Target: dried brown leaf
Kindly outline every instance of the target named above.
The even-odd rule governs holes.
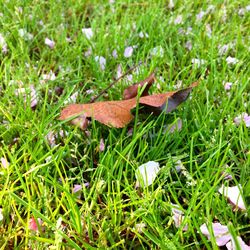
[[[140,82],[134,84],[125,89],[123,95],[123,99],[125,99],[125,100],[133,98],[137,96],[138,92],[139,85],[141,87],[143,87],[145,85],[147,85],[144,90],[141,96],[146,96],[148,95],[148,91],[150,87],[151,87],[155,80],[155,73],[153,72],[144,80]]]
[[[131,114],[131,110],[136,107],[137,103],[136,97],[131,99],[118,101],[107,101],[94,103],[84,104],[73,104],[69,105],[63,109],[61,113],[60,120],[65,120],[81,116],[85,118],[92,118],[108,126],[119,128],[123,127],[129,123],[133,119],[133,115]],[[174,109],[180,104],[185,101],[192,89],[198,83],[194,83],[189,87],[182,90],[169,92],[161,94],[157,94],[148,96],[140,97],[139,104],[145,105],[151,108],[153,112],[158,113],[163,110],[166,110],[167,113],[172,111]],[[164,107],[168,104],[167,108]],[[76,121],[79,123],[79,119]]]

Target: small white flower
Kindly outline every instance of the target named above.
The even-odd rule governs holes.
[[[164,48],[163,50],[162,46],[159,46],[152,48],[150,51],[151,56],[155,56],[162,57],[164,56]]]
[[[218,191],[231,201],[234,205],[243,210],[246,210],[245,203],[244,205],[243,197],[241,195],[241,185],[230,187],[222,185],[222,186]]]
[[[102,70],[104,71],[106,66],[106,59],[104,57],[100,56],[96,56],[95,59],[96,62],[98,62],[101,69]]]
[[[133,46],[128,46],[130,47],[126,47],[124,53],[124,57],[128,58],[132,56],[133,52]]]
[[[240,61],[238,59],[230,56],[226,58],[226,61],[228,65],[234,65],[238,63]]]
[[[156,177],[159,171],[160,171],[159,164],[158,162],[150,161],[146,163],[138,167],[138,168],[136,171],[136,177],[139,184],[139,186],[146,187],[152,184]]]
[[[52,50],[55,46],[55,42],[54,41],[49,39],[50,38],[45,38],[45,45],[49,46]]]
[[[87,39],[91,39],[93,36],[93,32],[91,28],[84,28],[83,27],[82,32],[86,37]]]
[[[201,59],[193,58],[191,61],[193,65],[197,66],[199,69],[200,66],[205,64],[207,62],[203,59]]]
[[[175,25],[180,24],[182,24],[183,20],[182,15],[179,15],[175,18],[174,23]]]

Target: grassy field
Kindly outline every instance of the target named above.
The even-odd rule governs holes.
[[[248,1],[132,1],[31,1],[5,0],[0,3],[0,223],[0,249],[218,249],[216,237],[212,236],[208,239],[200,229],[204,222],[212,235],[212,223],[217,222],[227,226],[234,238],[239,235],[246,244],[250,244],[250,181],[250,157],[249,116],[250,111],[249,56],[250,44],[249,40],[250,14]],[[187,86],[199,79],[199,86],[194,89],[189,99],[174,112],[157,116],[139,116],[128,126],[122,129],[110,128],[92,120],[85,132],[58,118],[61,110],[68,103],[88,103],[117,77],[142,61],[146,62],[112,87],[99,100],[120,100],[126,87],[145,78],[155,69],[157,81],[151,89],[151,93],[162,93]],[[160,170],[152,185],[138,187],[136,172],[139,166],[150,161],[159,162]],[[221,186],[236,186],[240,184],[246,210],[233,205],[218,191]],[[181,121],[183,127],[169,131],[169,126],[174,126]],[[180,215],[177,222],[173,210],[177,205]]]

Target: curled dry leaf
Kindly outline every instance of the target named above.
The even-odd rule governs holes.
[[[144,80],[140,82],[133,84],[135,85],[130,86],[124,90],[123,97],[125,100],[133,98],[137,96],[138,92],[139,85],[141,87],[143,87],[145,85],[147,85],[144,90],[142,94],[142,96],[146,96],[148,95],[148,91],[152,84],[154,83],[155,79],[155,73],[153,72]]]
[[[112,126],[118,128],[124,127],[133,119],[133,115],[131,114],[131,110],[136,107],[137,103],[137,98],[130,98],[132,99],[117,101],[106,101],[93,103],[83,104],[72,104],[65,107],[62,111],[59,119],[62,120],[73,119],[81,116],[85,119],[86,118],[91,118],[96,120],[108,126]],[[197,81],[187,88],[177,91],[173,91],[161,94],[150,95],[148,96],[140,97],[138,103],[142,105],[147,107],[149,111],[157,114],[164,110],[168,113],[175,109],[177,106],[186,100],[193,87],[197,86]],[[79,118],[78,121],[79,124]]]

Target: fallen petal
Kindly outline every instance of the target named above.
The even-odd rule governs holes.
[[[130,46],[126,48],[125,47],[124,56],[124,57],[128,58],[132,56],[133,52],[133,48],[134,47]]]
[[[232,86],[232,82],[226,82],[222,85],[224,85],[224,89],[226,90],[230,90]]]
[[[179,209],[178,205],[172,204],[173,205],[172,210],[173,215],[172,217],[174,221],[176,227],[179,228],[183,222],[184,218],[185,218],[182,211]],[[188,230],[188,226],[186,224],[183,228],[183,231],[187,231]]]
[[[76,184],[75,184],[72,191],[74,192],[72,193],[76,193],[81,190],[82,190],[82,185]]]
[[[250,250],[250,246],[249,246],[244,242],[240,236],[237,236],[237,240],[241,250]],[[228,250],[238,250],[237,246],[234,239],[232,237],[232,240],[227,243],[226,246]]]
[[[146,228],[146,224],[144,223],[138,223],[137,225],[136,223],[134,228],[138,233],[142,233],[144,228]]]
[[[104,71],[106,66],[106,59],[104,57],[100,56],[96,56],[95,59],[96,62],[98,62],[101,69],[102,70]]]
[[[234,65],[238,63],[240,61],[236,58],[234,58],[230,56],[226,58],[226,60],[227,64],[232,65]]]
[[[39,217],[37,220],[37,222],[33,216],[29,221],[29,228],[30,230],[38,232],[38,227],[37,223],[40,225],[41,226],[43,222]]]
[[[139,182],[139,185],[143,187],[146,187],[152,184],[156,177],[159,171],[160,171],[159,164],[158,162],[150,161],[140,166],[139,167],[136,171],[136,178]]]
[[[84,28],[83,27],[82,32],[86,37],[87,39],[91,39],[93,36],[93,32],[91,28]]]
[[[222,246],[226,245],[227,242],[231,240],[231,238],[232,238],[230,234],[227,226],[222,225],[219,223],[212,223],[212,228],[213,234],[210,234],[210,233],[206,224],[203,224],[200,228],[201,232],[210,240],[213,236],[214,235],[216,242],[216,243],[218,246]]]
[[[1,161],[2,167],[6,169],[7,168],[9,167],[9,162],[3,157],[1,157]]]
[[[48,46],[52,49],[55,47],[55,42],[54,41],[49,39],[50,38],[45,38],[45,44]]]
[[[164,56],[164,50],[161,46],[157,46],[157,47],[152,48],[150,51],[151,56],[155,56],[162,57]]]
[[[0,208],[0,223],[4,218],[2,211],[2,208]]]
[[[241,194],[241,185],[237,186],[230,187],[222,185],[222,187],[217,191],[222,194],[227,198],[237,207],[243,210],[246,210],[245,204],[244,203],[243,198]]]
[[[103,138],[102,137],[100,141],[99,148],[100,152],[103,152],[105,150],[105,146]]]

